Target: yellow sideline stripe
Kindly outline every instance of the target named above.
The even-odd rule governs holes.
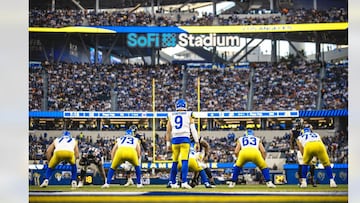
[[[74,32],[93,33],[116,33],[116,31],[106,29],[91,27],[79,27],[73,26],[75,27],[69,27],[55,28],[37,27],[29,27],[29,31],[32,32],[55,32],[59,33],[63,32],[67,33],[70,32]]]
[[[240,196],[225,195],[221,196],[205,196],[201,195],[191,196],[186,195],[176,196],[90,196],[39,196],[33,195],[29,197],[29,202],[60,202],[64,203],[69,202],[195,202],[193,201],[200,202],[348,202],[348,197],[346,196],[286,196],[281,195],[277,196],[258,196],[254,195],[244,196],[240,195]]]
[[[178,27],[186,31],[191,34],[210,33],[219,33],[217,34],[224,33],[226,34],[231,33],[257,33],[280,32],[288,32],[311,31],[320,31],[341,30],[345,30],[349,27],[347,22],[342,23],[320,23],[298,24],[285,24],[263,25],[244,25],[222,26],[180,26]]]

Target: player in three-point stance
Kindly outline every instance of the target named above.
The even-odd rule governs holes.
[[[330,187],[337,187],[337,186],[332,174],[332,170],[329,157],[327,153],[325,145],[323,143],[319,134],[312,131],[312,129],[310,125],[305,126],[300,135],[297,139],[297,144],[301,153],[302,153],[303,157],[304,166],[302,169],[301,178],[301,182],[300,187],[303,188],[307,187],[306,175],[307,175],[308,170],[308,166],[311,162],[314,156],[318,158],[323,165],[325,169],[326,174],[330,180]]]
[[[244,135],[238,139],[237,144],[235,150],[235,155],[237,156],[237,160],[233,168],[233,174],[231,184],[230,182],[229,187],[235,187],[236,182],[244,164],[248,162],[252,162],[260,168],[265,180],[267,187],[272,188],[276,187],[270,179],[270,174],[269,169],[265,161],[266,156],[266,152],[260,138],[254,136],[254,133],[252,129],[247,129]]]
[[[111,151],[112,162],[108,172],[107,177],[106,183],[101,187],[104,188],[109,188],[110,186],[111,180],[118,166],[126,161],[127,161],[135,167],[136,179],[137,187],[139,188],[143,187],[142,183],[141,182],[141,169],[139,163],[139,158],[141,155],[141,151],[140,144],[139,140],[135,137],[133,135],[133,131],[129,129],[125,131],[125,135],[118,138],[117,138],[116,142]]]
[[[55,168],[61,161],[65,161],[71,164],[71,184],[72,188],[77,188],[77,181],[76,183],[77,176],[77,170],[76,161],[79,157],[79,150],[77,142],[71,135],[69,131],[64,131],[62,135],[54,140],[48,147],[46,153],[47,160],[48,164],[45,175],[45,178],[40,187],[47,187],[49,183],[49,179],[51,176]]]
[[[297,139],[300,135],[301,131],[304,127],[304,120],[301,118],[296,118],[294,126],[291,130],[290,133],[290,153],[294,153],[294,150],[296,153],[297,160],[298,166],[298,173],[299,186],[301,183],[301,177],[302,169],[304,166],[303,158],[302,154],[299,149],[297,149],[295,150],[296,142]],[[313,187],[317,187],[315,180],[315,170],[316,166],[315,165],[317,161],[317,159],[318,158],[314,157],[310,165],[310,178],[309,180]]]
[[[148,147],[145,138],[139,132],[138,134],[138,129],[136,125],[132,125],[128,128],[133,131],[133,135],[137,138],[139,139],[141,147],[142,147],[142,152],[146,152],[148,151]],[[131,177],[131,172],[133,168],[133,167],[127,160],[125,163],[121,164],[121,167],[125,170],[125,174],[127,181],[124,185],[126,187],[127,187],[134,184],[134,183]],[[139,158],[139,165],[141,165],[141,155]]]

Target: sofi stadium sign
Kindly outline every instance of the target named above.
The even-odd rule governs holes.
[[[178,45],[182,47],[209,47],[216,46],[221,47],[240,46],[240,37],[235,35],[219,35],[215,34],[203,35],[198,35],[183,33],[179,34],[169,33],[158,34],[160,33],[151,33],[143,34],[131,33],[127,35],[127,43],[128,47],[151,48],[149,47],[157,48],[174,47]]]

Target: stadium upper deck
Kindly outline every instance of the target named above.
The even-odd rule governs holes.
[[[347,9],[348,0],[284,0],[280,1],[276,0],[267,1],[251,0],[240,0],[238,1],[234,1],[236,5],[233,10],[238,13],[247,13],[250,11],[258,11],[263,9],[276,11],[281,11],[282,8],[294,9],[299,8],[314,8],[316,5],[316,9],[323,10],[327,9],[332,7],[343,8]],[[213,1],[209,0],[145,0],[147,1],[139,0],[101,0],[98,5],[100,9],[126,8],[130,8],[138,6],[144,7],[148,7],[152,5],[157,7],[168,6],[172,6],[173,9],[179,8],[185,8],[187,9],[196,3],[206,3],[221,2],[218,0]],[[88,0],[77,1],[69,0],[54,1],[50,0],[29,0],[29,8],[50,9],[54,2],[55,8],[64,9],[76,9],[80,6],[86,9],[95,9],[96,5],[96,1]]]

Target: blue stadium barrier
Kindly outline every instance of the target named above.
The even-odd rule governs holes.
[[[336,164],[336,163],[332,165],[332,168],[335,181],[338,184],[348,184],[348,164]],[[298,168],[298,164],[285,164],[284,167],[287,183],[288,184],[298,184],[298,178],[297,180],[298,174],[297,175]],[[319,166],[315,169],[315,180],[320,184],[329,184],[329,179],[326,175],[325,170],[321,165],[317,165]]]

